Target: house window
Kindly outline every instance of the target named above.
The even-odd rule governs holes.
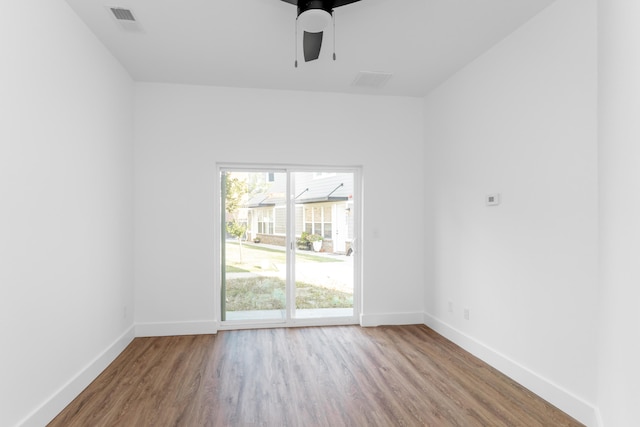
[[[326,239],[332,239],[332,209],[331,205],[326,205],[324,206],[309,206],[305,208],[305,225],[304,229],[307,233],[320,235]]]
[[[322,211],[321,207],[317,206],[314,206],[311,211],[312,211],[313,223],[313,234],[323,235],[322,230]]]
[[[274,221],[272,215],[272,211],[268,210],[261,210],[258,214],[258,233],[265,234],[273,234],[274,228]]]
[[[327,205],[322,207],[322,236],[326,239],[332,239],[332,205]]]
[[[305,207],[304,212],[304,223],[305,225],[303,230],[309,234],[314,234],[313,227],[313,209],[308,207]]]

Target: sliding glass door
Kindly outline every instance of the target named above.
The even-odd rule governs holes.
[[[320,170],[294,173],[295,215],[295,229],[296,237],[301,244],[296,244],[295,269],[295,293],[296,297],[295,312],[297,318],[349,317],[354,315],[354,267],[352,249],[354,224],[353,220],[354,202],[353,198],[354,180],[354,172],[328,172]]]
[[[223,170],[221,174],[222,214],[221,228],[222,242],[222,273],[223,283],[221,296],[222,320],[286,320],[287,301],[286,294],[287,262],[287,254],[285,250],[286,238],[287,210],[280,207],[286,203],[286,173],[277,171],[261,172]]]
[[[225,324],[306,323],[319,324],[340,321],[356,320],[357,289],[354,285],[359,275],[355,243],[358,220],[356,215],[359,174],[353,170],[317,170],[224,168],[220,169],[221,216],[220,226],[221,244],[221,277],[220,296],[221,319]]]

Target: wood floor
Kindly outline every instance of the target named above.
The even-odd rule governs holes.
[[[94,382],[51,422],[49,426],[330,426],[581,426],[578,422],[425,326],[399,326],[371,328],[335,327],[222,331],[215,335],[150,338],[137,338],[127,348]]]

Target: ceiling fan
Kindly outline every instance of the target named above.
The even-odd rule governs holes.
[[[324,30],[333,19],[333,11],[335,8],[354,3],[361,0],[281,0],[287,3],[297,6],[298,12],[296,23],[301,26],[304,31],[303,38],[303,49],[305,62],[316,60],[319,56],[322,44]],[[332,59],[336,59],[335,52]],[[295,65],[297,66],[297,59]]]

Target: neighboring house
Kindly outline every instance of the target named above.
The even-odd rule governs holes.
[[[295,237],[299,238],[303,232],[323,236],[322,252],[344,253],[348,251],[353,240],[353,173],[336,173],[296,172],[295,178]],[[263,243],[285,246],[286,236],[286,174],[266,174],[266,189],[252,196],[240,214],[241,220],[247,224],[247,238],[253,240],[257,238]]]

